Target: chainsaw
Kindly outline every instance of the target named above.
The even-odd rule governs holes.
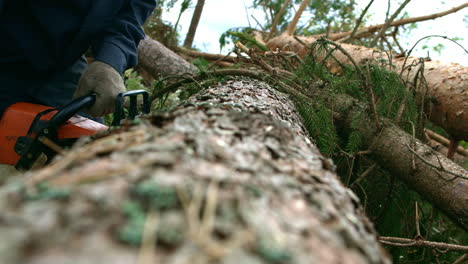
[[[96,94],[91,94],[76,99],[60,109],[42,105],[22,102],[13,105],[6,109],[0,121],[0,164],[14,165],[19,170],[29,170],[33,165],[41,156],[45,155],[49,163],[58,152],[65,147],[71,147],[80,137],[96,135],[99,132],[108,130],[109,127],[87,118],[78,115],[78,113],[95,104],[96,98]],[[116,100],[114,116],[111,126],[119,126],[123,120],[132,120],[142,114],[148,114],[150,111],[150,105],[148,92],[140,90],[121,93],[117,96]],[[124,108],[124,101],[127,96],[130,100],[127,113]],[[139,95],[143,97],[142,104],[139,108],[137,101]]]

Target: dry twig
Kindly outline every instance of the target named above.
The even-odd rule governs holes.
[[[446,250],[451,251],[468,252],[468,246],[453,244],[444,243],[427,241],[423,239],[412,239],[392,237],[380,237],[380,241],[384,244],[393,246],[404,247],[426,247],[436,249]]]
[[[461,178],[465,180],[468,180],[468,176],[467,176],[449,171],[443,167],[440,161],[439,159],[439,161],[440,167],[434,165],[430,162],[425,159],[410,146],[407,144],[406,143],[407,148],[418,158],[424,163],[429,166],[437,170],[437,171],[449,174],[455,177],[456,178]],[[438,158],[437,154],[434,155]]]
[[[395,12],[385,23],[381,28],[379,32],[375,37],[371,43],[370,46],[373,47],[377,42],[379,38],[383,37],[385,32],[391,24],[399,14],[404,8],[411,0],[405,0]]]

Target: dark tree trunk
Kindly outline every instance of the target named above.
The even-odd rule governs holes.
[[[205,0],[198,0],[197,3],[196,7],[194,11],[188,33],[184,42],[184,47],[188,48],[192,48],[193,43],[197,28],[201,17],[205,2]]]

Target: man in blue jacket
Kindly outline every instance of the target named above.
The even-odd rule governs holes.
[[[113,112],[115,97],[125,89],[121,75],[125,70],[135,65],[137,61],[137,45],[144,36],[142,25],[156,5],[156,0],[0,0],[0,115],[11,105],[17,102],[28,102],[60,107],[77,97],[94,92],[98,95],[94,106],[87,110],[95,118]],[[88,49],[92,50],[95,61],[88,66],[83,56]]]

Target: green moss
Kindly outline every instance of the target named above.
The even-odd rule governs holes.
[[[29,191],[25,191],[24,196],[25,199],[29,201],[48,200],[61,200],[69,198],[71,191],[68,189],[61,189],[52,187],[46,184],[39,184],[34,192]]]
[[[133,201],[129,201],[123,205],[123,213],[127,219],[126,223],[118,230],[118,237],[122,242],[130,244],[130,245],[139,246],[141,243],[143,236],[145,220],[146,215],[142,206],[137,202]]]
[[[178,198],[177,193],[174,187],[170,186],[165,186],[151,180],[150,180],[139,183],[135,186],[132,192],[140,199],[152,208],[159,210],[170,209],[178,206],[179,202]]]
[[[274,242],[271,238],[267,239],[268,238],[264,238],[259,241],[259,242],[257,246],[257,251],[261,257],[267,261],[269,263],[287,263],[291,261],[293,256],[292,253],[283,247]]]

